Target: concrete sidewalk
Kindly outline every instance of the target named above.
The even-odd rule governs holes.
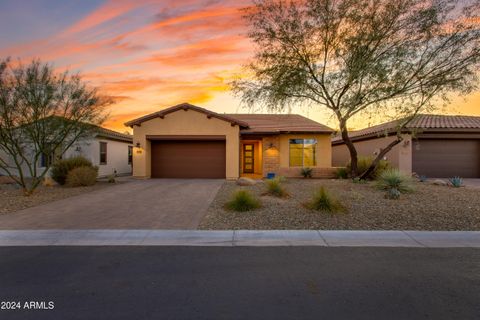
[[[0,230],[0,246],[225,246],[229,247],[240,246],[313,246],[336,247],[425,247],[430,248],[465,247],[480,248],[480,232],[476,231],[336,231],[310,230],[280,230],[264,231],[244,230],[232,231],[162,230]]]

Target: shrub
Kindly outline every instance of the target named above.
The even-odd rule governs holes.
[[[301,175],[305,178],[312,178],[313,174],[313,169],[308,167],[305,167],[301,168]]]
[[[366,178],[371,180],[375,179],[379,176],[386,170],[390,168],[388,161],[384,160],[380,160],[375,170]],[[373,157],[368,157],[360,156],[359,155],[357,165],[359,175],[360,174],[364,173],[370,166],[374,160]],[[351,173],[351,166],[350,162],[346,165],[346,169],[347,173]]]
[[[55,181],[61,185],[65,184],[68,173],[72,170],[76,168],[83,167],[87,167],[94,168],[93,164],[87,159],[80,156],[59,160],[55,162],[52,166],[50,175]]]
[[[412,181],[411,177],[402,173],[397,169],[388,169],[383,172],[377,179],[377,187],[380,189],[389,191],[390,189],[394,189],[399,190],[397,191],[401,193],[412,192],[413,190]]]
[[[288,194],[283,186],[282,187],[281,179],[277,178],[269,180],[266,181],[267,193],[273,196],[280,197],[284,197],[288,195]]]
[[[116,178],[115,180],[116,175],[114,174],[112,174],[108,176],[108,183],[116,183]]]
[[[461,177],[455,176],[457,177],[450,178],[449,181],[450,185],[457,188],[463,186],[463,179]]]
[[[352,182],[358,184],[367,184],[367,181],[359,178],[360,177],[355,177],[357,178],[352,179]]]
[[[347,168],[343,167],[341,167],[336,170],[335,175],[337,179],[347,179],[349,175]]]
[[[307,207],[314,210],[323,211],[331,213],[344,212],[345,208],[338,200],[331,196],[329,192],[322,186],[315,192],[313,198],[311,202],[307,204]]]
[[[230,210],[238,211],[239,212],[243,212],[253,210],[260,207],[260,201],[249,192],[246,190],[238,190],[233,194],[233,198],[228,202],[226,204],[226,208]]]
[[[66,180],[66,185],[70,187],[90,186],[95,184],[96,182],[98,172],[98,168],[94,167],[85,166],[81,167],[75,168],[68,173]]]

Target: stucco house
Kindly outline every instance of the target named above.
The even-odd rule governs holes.
[[[386,160],[395,167],[408,174],[414,173],[428,177],[443,178],[458,176],[465,178],[480,178],[480,117],[470,116],[424,115],[419,115],[410,122],[403,132],[405,140],[393,148],[386,156]],[[350,135],[359,154],[365,156],[374,156],[384,147],[394,140],[398,125],[396,120],[361,130],[351,132]],[[344,166],[350,159],[348,150],[341,137],[334,137],[332,141],[333,166]]]
[[[93,164],[99,168],[98,177],[105,177],[115,172],[119,175],[124,175],[131,174],[132,170],[132,155],[133,151],[132,136],[127,134],[123,134],[106,128],[98,127],[90,137],[80,139],[69,148],[60,158],[69,158],[75,156],[82,156],[90,160]],[[51,164],[58,156],[54,154],[43,154],[39,162],[38,172],[43,171],[47,164]],[[29,177],[29,170],[25,164],[23,171],[25,176]],[[10,172],[17,174],[14,166],[9,168]],[[10,158],[4,154],[0,154],[3,159]],[[0,174],[6,174],[1,168]]]
[[[291,177],[300,176],[301,167],[312,167],[315,177],[329,177],[334,173],[331,164],[331,139],[332,129],[299,115],[243,114],[220,114],[187,103],[183,103],[127,122],[125,125],[133,128],[134,145],[133,160],[133,176],[140,178],[220,178],[235,179],[242,176],[263,178],[270,173]]]

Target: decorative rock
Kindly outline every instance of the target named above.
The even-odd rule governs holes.
[[[435,185],[446,186],[447,184],[447,182],[443,180],[439,179],[437,179],[432,182]]]
[[[52,187],[57,185],[58,183],[55,181],[50,177],[45,177],[42,182],[44,186],[48,187]]]
[[[249,178],[245,177],[241,177],[236,181],[237,185],[244,186],[251,186],[256,184],[256,180]]]

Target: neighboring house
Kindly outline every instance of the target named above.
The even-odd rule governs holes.
[[[316,177],[332,177],[331,158],[331,135],[333,130],[323,125],[299,115],[239,114],[220,114],[185,103],[127,122],[125,125],[132,127],[134,134],[134,159],[133,173],[134,177],[151,178],[220,178],[235,179],[240,176],[265,177],[269,173],[291,177],[300,176],[301,167],[311,167]]]
[[[99,127],[91,138],[84,138],[77,141],[63,154],[61,158],[65,159],[76,156],[82,156],[86,158],[99,168],[98,177],[105,177],[115,172],[120,175],[132,174],[132,158],[133,148],[131,135],[121,133],[104,128]],[[44,154],[41,158],[39,162],[38,172],[42,172],[45,167],[60,157],[53,154],[49,155]],[[23,171],[28,178],[29,172],[26,165]],[[15,167],[11,167],[9,171],[16,173]],[[9,158],[2,154],[1,157]],[[1,169],[0,174],[5,174]]]
[[[468,116],[424,115],[419,115],[411,121],[403,132],[405,140],[396,146],[386,155],[386,159],[395,167],[408,174],[414,173],[431,177],[444,178],[456,176],[467,178],[480,178],[480,117]],[[375,156],[383,148],[395,139],[398,121],[392,121],[386,123],[350,133],[352,139],[359,154],[365,156]],[[334,166],[343,166],[349,161],[350,157],[348,150],[341,137],[337,137],[332,140],[332,148],[333,156],[332,161]]]

